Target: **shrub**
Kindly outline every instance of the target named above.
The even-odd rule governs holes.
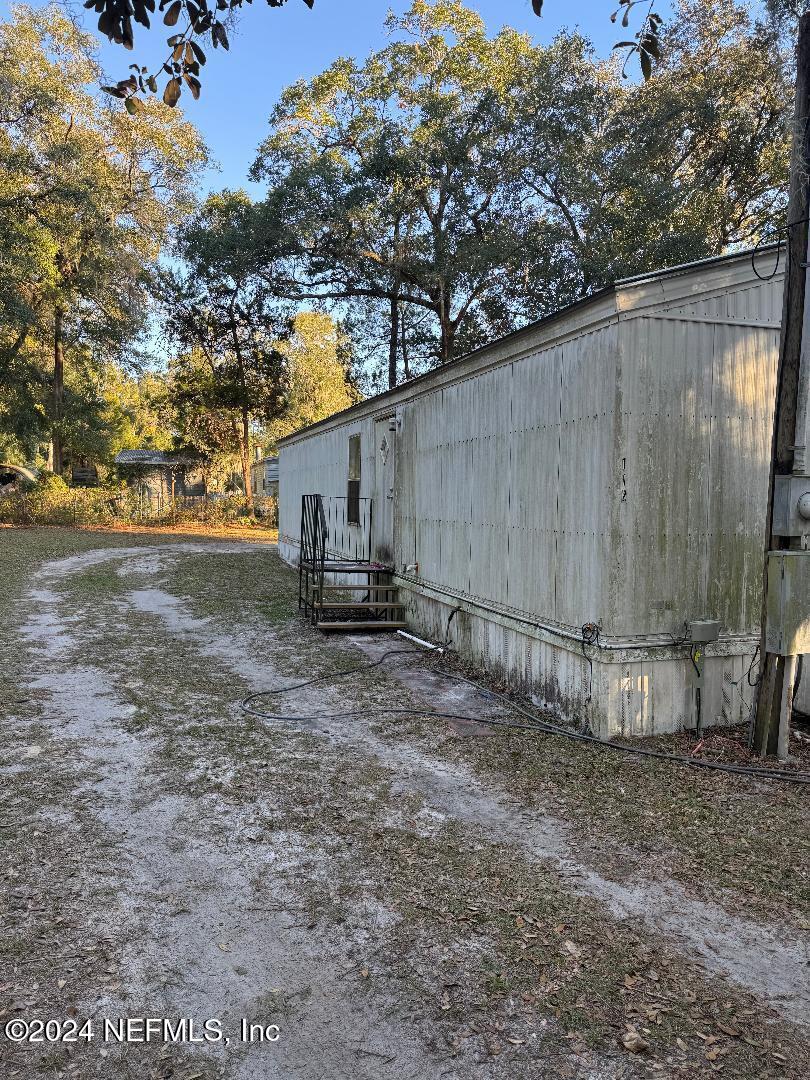
[[[64,479],[60,476],[48,471],[42,471],[34,483],[28,482],[21,485],[23,489],[36,494],[44,498],[59,498],[65,496],[70,490]]]
[[[44,474],[37,482],[0,496],[0,523],[19,525],[52,525],[56,526],[118,524],[138,524],[159,526],[194,523],[220,525],[237,522],[241,525],[259,525],[259,521],[248,517],[243,496],[229,496],[224,498],[180,497],[173,500],[144,500],[136,488],[69,488],[61,478],[52,474]],[[278,518],[276,498],[268,497],[256,500],[256,515],[264,526],[276,527]]]

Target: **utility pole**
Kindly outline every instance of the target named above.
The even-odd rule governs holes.
[[[808,458],[808,390],[810,382],[810,297],[806,296],[807,265],[810,260],[808,217],[810,213],[810,11],[800,17],[797,50],[797,71],[786,250],[787,258],[766,522],[766,537],[760,653],[761,660],[753,735],[754,749],[762,756],[776,752],[781,759],[788,755],[788,737],[798,653],[810,651],[810,462]]]

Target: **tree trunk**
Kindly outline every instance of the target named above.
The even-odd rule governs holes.
[[[397,384],[397,366],[399,331],[399,282],[397,281],[390,297],[390,322],[389,345],[388,378],[388,388],[392,390]]]
[[[245,492],[246,504],[249,514],[254,515],[254,501],[251,480],[250,442],[249,415],[248,410],[243,407],[242,414],[240,437],[239,441]]]
[[[440,324],[440,360],[442,364],[449,362],[453,357],[455,332],[456,328],[450,316],[450,306],[445,292],[442,290],[437,312]]]
[[[810,14],[806,12],[800,19],[797,52],[797,73],[788,219],[788,233],[781,337],[776,389],[776,398],[766,519],[763,600],[761,612],[760,670],[753,741],[756,752],[763,756],[777,751],[780,712],[782,711],[785,658],[765,651],[765,640],[767,614],[767,568],[769,551],[790,545],[788,541],[772,536],[775,475],[791,473],[793,469],[805,299],[806,265],[808,246],[808,209],[810,205],[810,188],[808,184],[808,163],[810,159]]]
[[[61,306],[57,306],[54,315],[54,359],[52,389],[52,406],[51,429],[52,451],[52,467],[54,474],[61,475],[64,465],[63,456],[62,433],[61,427],[64,392],[64,359],[63,336],[64,311]]]
[[[404,377],[405,381],[409,380],[411,376],[410,368],[406,326],[406,313],[404,307],[401,316],[401,337]]]

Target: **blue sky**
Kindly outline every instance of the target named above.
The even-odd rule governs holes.
[[[203,191],[227,187],[249,187],[245,175],[266,132],[268,115],[281,90],[296,79],[316,75],[340,55],[363,56],[386,42],[383,26],[386,10],[405,11],[409,0],[317,0],[311,12],[301,0],[289,0],[282,9],[270,9],[263,0],[254,0],[253,5],[243,7],[238,31],[231,38],[230,53],[206,48],[209,59],[204,70],[203,91],[198,103],[185,93],[181,102],[189,118],[200,128],[220,169],[210,171],[204,179]],[[468,5],[480,13],[492,33],[505,24],[532,34],[540,43],[549,41],[561,28],[577,26],[593,40],[599,52],[605,56],[619,36],[628,36],[608,20],[619,0],[545,0],[545,13],[540,20],[532,13],[530,0],[468,0]],[[133,59],[150,66],[163,57],[168,29],[154,24],[150,33],[137,26],[135,54],[105,43],[100,53],[111,78],[126,78],[128,65]],[[88,29],[95,28],[96,15],[75,2],[70,5]],[[8,17],[9,0],[0,0],[0,15]],[[660,0],[656,7],[664,14],[670,3]]]

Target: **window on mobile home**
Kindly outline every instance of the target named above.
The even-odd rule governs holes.
[[[361,438],[359,434],[349,437],[349,455],[347,501],[347,520],[350,525],[360,525],[360,493],[361,471]]]

